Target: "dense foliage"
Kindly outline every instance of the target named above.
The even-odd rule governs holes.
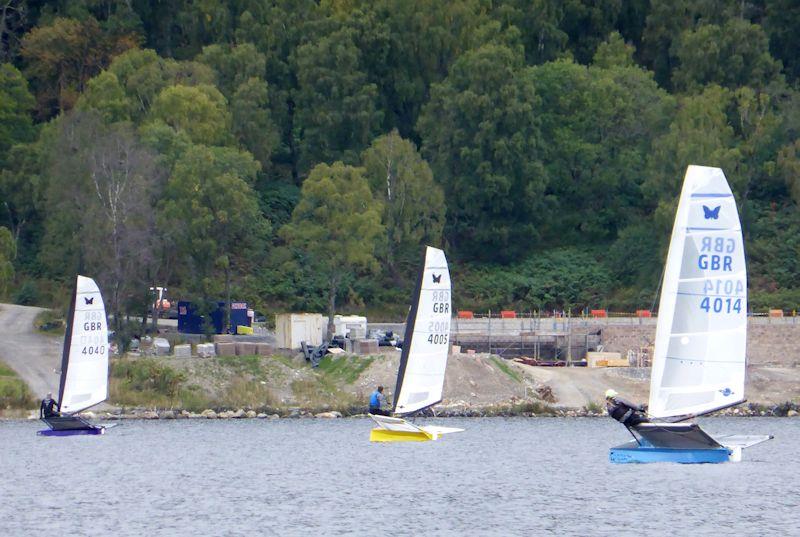
[[[244,299],[262,310],[368,308],[371,313],[403,315],[424,244],[446,247],[451,262],[457,307],[470,309],[651,308],[656,293],[681,180],[688,163],[723,167],[734,190],[744,222],[753,307],[796,308],[799,301],[800,203],[800,6],[789,0],[720,2],[716,0],[253,0],[237,1],[9,0],[0,16],[0,298],[29,303],[61,303],[76,271],[96,276],[116,317],[147,310],[149,286],[166,284],[174,298]]]

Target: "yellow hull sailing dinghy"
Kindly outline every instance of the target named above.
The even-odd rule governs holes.
[[[370,433],[370,442],[401,442],[438,440],[443,434],[463,431],[463,429],[433,426],[417,426],[398,416],[412,414],[441,402],[449,346],[451,312],[451,282],[446,258],[442,250],[427,246],[424,266],[416,287],[411,309],[408,316],[394,398],[393,416],[370,415],[377,425]]]

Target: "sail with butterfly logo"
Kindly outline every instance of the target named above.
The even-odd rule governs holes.
[[[693,165],[688,167],[677,211],[669,249],[660,302],[652,371],[649,410],[651,415],[658,418],[703,414],[741,402],[744,398],[746,337],[747,333],[747,278],[742,233],[735,199],[721,169]]]
[[[107,322],[103,299],[97,285],[93,279],[78,275],[76,285],[76,290],[72,306],[72,315],[69,320],[62,360],[61,377],[58,402],[62,413],[72,414],[88,408],[106,400],[108,392],[108,339]]]
[[[648,406],[649,420],[627,427],[635,440],[610,449],[610,461],[616,463],[676,462],[681,463],[716,463],[741,460],[742,450],[770,439],[771,435],[709,435],[697,424],[684,421],[744,402],[747,323],[747,283],[743,240],[736,202],[722,170],[718,168],[690,165],[687,170],[675,218],[662,286],[651,375],[650,397]]]
[[[393,412],[397,415],[411,414],[441,402],[450,341],[451,303],[451,290],[449,269],[444,251],[427,246],[423,269],[418,280],[407,322],[394,397]],[[417,441],[434,440],[445,433],[461,431],[461,429],[430,426],[418,427],[398,417],[371,415],[379,427],[372,430],[371,441]]]
[[[63,348],[58,398],[59,416],[43,418],[51,429],[38,433],[45,436],[64,436],[74,434],[101,434],[106,427],[90,424],[75,414],[104,401],[108,394],[109,351],[107,321],[103,298],[94,279],[78,275],[70,306]]]

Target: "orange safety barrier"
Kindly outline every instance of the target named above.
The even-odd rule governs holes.
[[[637,317],[644,318],[648,318],[652,317],[652,314],[650,310],[636,310],[636,313]]]
[[[595,310],[590,310],[590,313],[592,317],[598,318],[602,317],[603,318],[607,317],[607,311],[604,309],[599,309]]]
[[[474,315],[472,311],[463,311],[459,310],[458,313],[458,318],[461,319],[473,319]]]
[[[785,315],[784,314],[783,310],[779,309],[770,309],[769,312],[769,317],[782,317]]]
[[[501,313],[501,318],[509,318],[511,319],[516,318],[516,313],[515,311],[507,310],[502,310]]]

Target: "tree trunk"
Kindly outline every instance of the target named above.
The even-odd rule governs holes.
[[[225,278],[226,300],[226,306],[224,314],[223,326],[223,330],[228,329],[230,332],[231,325],[230,321],[231,305],[231,292],[230,269],[230,262],[229,260],[228,265],[225,269]]]
[[[333,337],[335,331],[334,320],[336,304],[336,296],[338,288],[338,280],[335,276],[330,279],[329,297],[327,336],[327,340],[330,341]]]

